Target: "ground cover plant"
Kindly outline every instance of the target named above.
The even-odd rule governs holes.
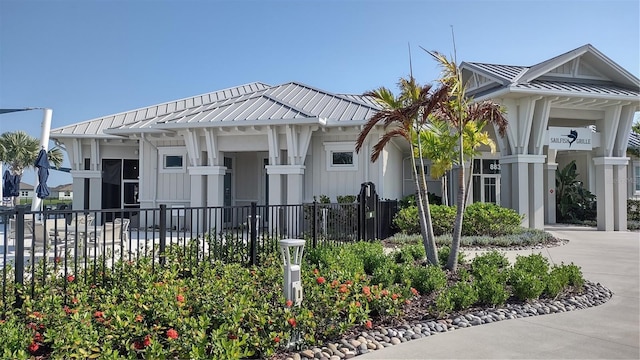
[[[237,264],[199,262],[187,252],[171,251],[162,267],[147,258],[134,262],[117,263],[111,268],[89,268],[84,272],[51,275],[56,281],[35,285],[34,297],[25,297],[22,307],[7,314],[0,324],[0,358],[98,358],[102,359],[179,358],[269,358],[288,351],[319,345],[353,331],[415,319],[443,317],[450,312],[461,311],[474,306],[497,306],[509,301],[528,301],[540,297],[556,297],[568,291],[579,291],[583,283],[581,270],[573,264],[552,266],[540,255],[521,257],[512,267],[501,252],[493,251],[468,262],[462,256],[457,273],[443,270],[441,266],[426,265],[424,249],[419,242],[414,245],[409,244],[391,252],[380,242],[359,242],[340,246],[308,248],[303,265],[304,299],[300,307],[292,306],[282,295],[282,261],[274,255],[263,258],[260,266],[250,267]],[[438,257],[445,263],[449,250],[443,246]],[[102,272],[98,284],[90,281],[95,271]]]

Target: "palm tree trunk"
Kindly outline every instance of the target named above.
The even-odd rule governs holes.
[[[473,158],[470,158],[469,176],[467,180],[466,187],[466,189],[470,189],[473,175]],[[466,192],[465,199],[465,207],[469,200],[468,198],[470,193],[471,192],[467,190]]]
[[[417,190],[417,199],[418,213],[421,229],[421,235],[423,240],[423,244],[427,258],[428,263],[434,265],[438,264],[437,252],[436,248],[431,216],[429,204],[428,195],[424,173],[424,169],[423,165],[418,173],[416,167],[415,159],[412,155],[412,166],[414,170],[414,177]],[[418,177],[422,177],[422,187]]]
[[[459,183],[458,195],[456,200],[457,206],[456,216],[452,238],[452,242],[449,256],[447,264],[447,268],[455,272],[457,268],[459,250],[460,250],[461,231],[464,213],[465,195],[465,168],[463,163],[464,157],[463,150],[463,143],[462,136],[460,136],[460,170],[458,175]]]

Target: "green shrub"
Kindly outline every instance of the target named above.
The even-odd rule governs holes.
[[[547,279],[546,286],[544,294],[549,297],[554,298],[560,294],[569,284],[569,273],[566,267],[562,266],[554,266],[551,270]]]
[[[512,287],[514,295],[519,299],[523,301],[539,298],[546,288],[546,283],[548,278],[549,264],[546,258],[539,254],[534,254],[527,256],[518,256],[515,263],[509,273],[509,283]]]
[[[485,203],[477,202],[466,206],[463,221],[462,234],[466,236],[482,235],[491,236],[496,236],[516,233],[520,227],[523,217],[512,209],[501,207],[492,203]]]
[[[439,264],[441,267],[445,267],[448,261],[448,260],[450,253],[450,247],[448,246],[440,246],[438,249],[438,260]],[[460,251],[458,254],[458,264],[464,264],[465,262],[465,256],[464,252]]]
[[[506,277],[494,269],[486,272],[482,278],[476,279],[473,283],[477,293],[479,302],[488,305],[499,305],[504,304],[509,297],[510,294],[506,287]]]
[[[456,212],[456,206],[436,205],[430,207],[431,212],[434,235],[438,236],[446,234],[452,234],[455,220]]]
[[[405,281],[409,282],[412,287],[419,291],[420,294],[429,294],[434,291],[444,288],[447,284],[447,277],[445,272],[437,266],[428,265],[426,266],[408,266],[403,268],[403,273],[402,275]]]
[[[390,259],[382,263],[378,267],[374,269],[371,279],[372,284],[380,285],[385,287],[389,287],[395,284],[402,275],[402,268],[397,264]]]
[[[569,281],[569,285],[574,287],[578,291],[582,291],[584,284],[584,280],[582,272],[580,267],[572,263],[568,265],[561,265],[567,270],[564,270],[568,273]]]
[[[627,217],[628,221],[640,222],[640,200],[633,200],[629,199],[628,201],[627,199]]]
[[[376,268],[383,265],[387,260],[382,243],[378,242],[366,242],[362,241],[347,246],[362,260],[364,272],[368,275],[372,275]]]
[[[424,247],[422,244],[416,244],[414,245],[407,245],[403,247],[399,250],[397,250],[393,253],[394,257],[396,263],[412,264],[417,260],[421,260],[425,259],[426,255]]]
[[[504,253],[498,252],[497,250],[493,250],[477,256],[472,260],[471,267],[472,274],[477,277],[481,277],[483,271],[486,271],[486,268],[494,268],[501,271],[507,268],[510,264]]]
[[[462,310],[468,308],[478,301],[478,295],[474,287],[470,284],[466,282],[457,282],[456,284],[446,289],[437,295],[436,300],[435,298],[436,310],[440,313],[446,313],[455,310]]]
[[[414,205],[415,206],[409,206],[398,211],[393,220],[394,225],[398,227],[403,233],[410,234],[421,234],[420,224],[418,220],[418,207]]]

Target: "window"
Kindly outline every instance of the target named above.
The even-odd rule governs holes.
[[[327,162],[326,165],[327,171],[358,171],[358,158],[354,151],[355,147],[354,143],[350,142],[324,142],[323,144],[325,149]]]
[[[162,173],[184,173],[186,170],[185,158],[186,156],[186,149],[181,147],[164,147],[158,149],[160,157],[161,164],[160,171]]]
[[[29,197],[29,192],[27,191],[21,191],[21,196],[24,197]]]

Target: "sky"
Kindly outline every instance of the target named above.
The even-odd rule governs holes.
[[[590,43],[636,77],[640,77],[640,2],[636,0],[472,1],[332,0],[264,1],[178,1],[0,0],[0,108],[46,107],[53,110],[52,129],[103,116],[257,81],[273,85],[294,81],[331,92],[359,94],[383,86],[395,90],[398,79],[409,74],[411,61],[414,76],[422,83],[434,82],[441,73],[436,63],[422,48],[456,57],[457,62],[468,61],[513,65],[529,66]],[[22,130],[39,139],[41,132],[42,110],[0,115],[0,133]],[[70,174],[52,171],[48,184],[53,186],[72,182]],[[34,173],[25,173],[23,181],[34,184]]]

